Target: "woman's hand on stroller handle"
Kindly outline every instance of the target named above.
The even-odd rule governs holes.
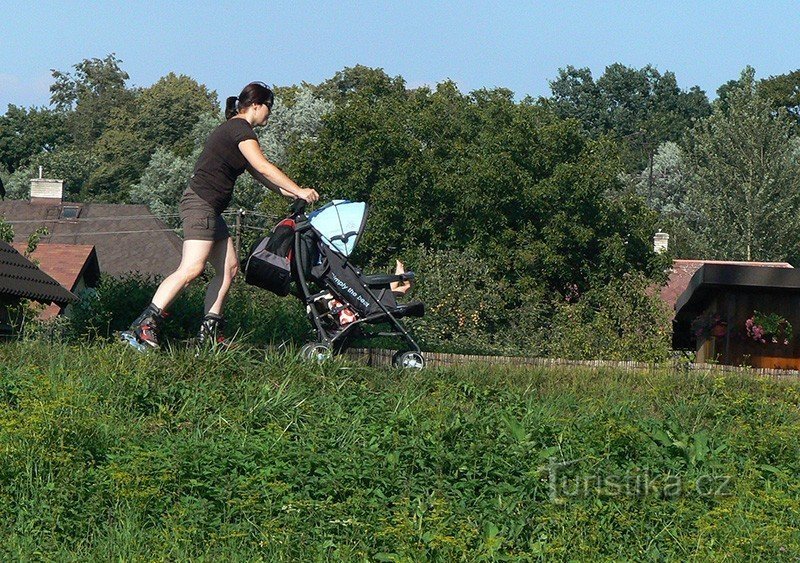
[[[307,203],[314,203],[319,200],[319,195],[317,191],[311,188],[301,188],[299,193],[295,194],[298,199],[302,199]]]

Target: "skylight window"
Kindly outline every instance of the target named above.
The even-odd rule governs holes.
[[[81,206],[65,206],[61,208],[60,219],[77,219],[79,216],[81,210]]]

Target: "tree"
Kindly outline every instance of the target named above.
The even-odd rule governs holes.
[[[157,147],[164,147],[181,156],[186,156],[195,148],[191,134],[194,127],[202,115],[219,112],[219,107],[216,93],[209,91],[206,87],[187,76],[170,73],[151,86],[143,89],[137,97],[136,109],[131,126],[141,137],[151,152]]]
[[[315,93],[318,97],[332,101],[338,105],[347,101],[354,95],[371,98],[375,100],[389,96],[405,97],[405,81],[399,76],[393,78],[387,75],[383,69],[372,68],[360,65],[353,67],[347,67],[319,85],[315,89]]]
[[[132,103],[135,96],[133,91],[126,89],[126,82],[130,77],[120,66],[122,62],[112,53],[101,59],[86,59],[73,66],[74,73],[51,70],[55,83],[50,87],[51,103],[57,110],[66,113],[67,126],[76,144],[82,147],[91,147],[94,142],[103,132],[112,116],[113,110],[123,108]]]
[[[690,180],[688,167],[683,151],[677,143],[669,141],[660,145],[654,154],[652,167],[627,177],[626,180],[636,194],[642,197],[651,208],[662,215],[680,215],[685,212],[687,191]]]
[[[0,164],[12,173],[18,168],[28,163],[33,156],[46,152],[51,152],[62,146],[69,143],[70,139],[65,124],[65,114],[43,108],[34,108],[26,109],[9,104],[6,114],[0,117]]]
[[[589,68],[577,69],[571,66],[559,70],[559,77],[550,83],[552,94],[550,101],[559,117],[578,119],[593,137],[605,134],[623,140],[632,153],[626,164],[629,169],[640,169],[649,162],[656,147],[666,141],[679,141],[684,132],[690,128],[695,120],[707,116],[711,108],[705,93],[696,86],[687,91],[680,90],[673,72],[660,73],[650,65],[638,70],[616,63],[606,67],[603,75],[595,82]]]
[[[710,252],[706,258],[752,260],[794,260],[800,258],[800,219],[796,213],[800,202],[800,148],[797,141],[792,139],[792,123],[783,107],[775,111],[770,101],[759,95],[753,69],[748,67],[742,73],[739,83],[728,90],[725,102],[716,105],[713,114],[693,131],[689,153],[695,179],[689,193],[689,200],[694,211],[693,226],[706,242]]]
[[[607,193],[618,186],[620,159],[614,142],[589,140],[576,121],[559,119],[551,110],[532,101],[515,102],[510,90],[481,90],[465,96],[449,81],[431,90],[424,88],[399,92],[391,89],[378,96],[373,89],[355,90],[325,118],[316,142],[307,142],[291,163],[293,176],[330,197],[366,200],[371,204],[370,223],[360,247],[369,251],[366,258],[380,265],[396,253],[387,248],[406,249],[419,245],[436,249],[474,249],[491,266],[495,275],[530,291],[534,286],[560,291],[571,282],[583,287],[631,269],[648,269],[653,216],[637,198],[610,198]]]
[[[775,109],[784,108],[796,121],[800,121],[800,69],[788,73],[776,76],[772,76],[759,82],[758,87],[758,91],[760,95],[769,100]]]
[[[642,172],[623,175],[623,181],[626,189],[644,199],[648,207],[658,214],[657,229],[670,234],[669,246],[671,255],[682,258],[696,258],[708,255],[708,250],[703,240],[699,238],[692,225],[695,214],[688,200],[688,193],[693,181],[693,174],[685,152],[676,142],[666,142],[659,146],[654,155],[652,167],[645,168]]]

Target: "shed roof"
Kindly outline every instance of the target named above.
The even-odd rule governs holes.
[[[76,301],[77,297],[45,273],[6,242],[0,241],[0,293],[34,300],[45,303],[57,303],[62,305]]]
[[[668,304],[671,309],[675,309],[679,299],[689,286],[691,279],[704,264],[715,265],[748,266],[752,267],[769,268],[794,268],[791,264],[784,262],[756,262],[734,261],[692,260],[685,260],[679,259],[673,261],[668,281],[661,289],[661,299]]]
[[[680,296],[675,304],[676,320],[681,320],[689,315],[696,314],[703,306],[711,294],[721,288],[736,288],[754,291],[800,293],[800,270],[792,268],[764,267],[754,267],[748,264],[705,263],[692,277],[687,288]]]
[[[77,203],[54,201],[0,200],[0,215],[14,227],[15,242],[25,242],[30,234],[41,226],[46,226],[50,234],[42,238],[43,243],[65,243],[95,246],[98,260],[103,272],[114,275],[138,272],[149,275],[166,276],[175,270],[181,261],[182,239],[144,205],[135,204]],[[77,218],[63,218],[65,208],[77,214]]]

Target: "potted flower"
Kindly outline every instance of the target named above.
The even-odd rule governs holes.
[[[765,343],[770,342],[788,345],[791,340],[793,334],[792,325],[787,319],[776,313],[766,314],[758,311],[754,311],[753,315],[747,319],[745,325],[747,336],[751,339],[761,343]]]
[[[702,338],[710,336],[719,337],[724,337],[727,333],[727,324],[718,313],[706,313],[695,318],[691,324],[691,331],[698,340]]]

